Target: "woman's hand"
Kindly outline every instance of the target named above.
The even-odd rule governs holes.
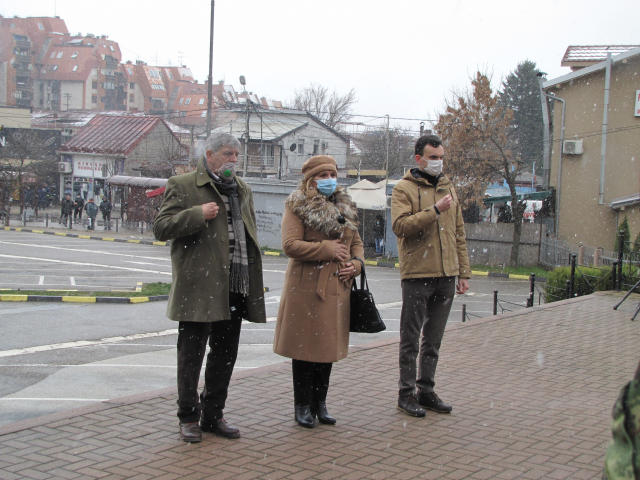
[[[349,253],[347,248],[345,245],[340,243],[340,240],[333,240],[333,259],[341,262],[345,261],[349,259]]]
[[[343,268],[339,270],[339,278],[341,281],[345,282],[354,277],[356,269],[352,262],[348,262],[345,264],[345,268]]]

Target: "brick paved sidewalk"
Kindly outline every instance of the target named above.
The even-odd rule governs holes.
[[[427,414],[423,419],[409,417],[396,410],[397,342],[387,342],[358,349],[334,367],[328,401],[330,412],[338,418],[338,425],[303,429],[294,424],[290,364],[280,364],[234,375],[225,417],[244,434],[240,440],[229,440],[206,434],[201,444],[186,444],[178,439],[174,388],[0,427],[0,478],[165,479],[181,478],[286,479],[412,479],[600,478],[604,453],[610,437],[610,412],[621,386],[632,377],[640,355],[640,322],[629,321],[640,296],[630,299],[617,313],[611,309],[619,296],[595,295],[449,327],[445,336],[437,378],[439,395],[455,406],[452,415]]]

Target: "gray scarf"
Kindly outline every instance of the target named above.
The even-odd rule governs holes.
[[[230,291],[240,293],[246,297],[249,293],[249,269],[245,229],[241,214],[241,210],[238,192],[238,186],[234,178],[229,182],[223,182],[213,174],[209,168],[205,159],[204,166],[215,185],[219,193],[228,197],[231,211],[232,223],[235,239],[235,245],[230,274]]]

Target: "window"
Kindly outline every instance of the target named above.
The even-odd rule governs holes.
[[[95,80],[93,80],[92,83],[92,89],[96,90],[98,87],[98,82]]]
[[[58,59],[62,58],[64,52],[59,52],[57,56]]]
[[[183,112],[185,111],[181,112],[180,111],[180,116],[182,117],[186,117],[186,113],[188,112]]]
[[[127,72],[128,70],[129,75],[133,75],[133,72],[131,68],[127,67]],[[133,88],[132,86],[131,88]]]
[[[92,103],[97,103],[97,95],[92,95],[91,102]]]
[[[76,58],[78,56],[78,52],[73,52],[71,56],[72,59]]]
[[[113,46],[111,45],[109,45],[110,50],[113,52],[115,52],[115,50]]]
[[[298,146],[297,151],[298,149],[298,154],[303,155],[304,153],[304,139],[299,139],[298,142]]]
[[[187,98],[185,101],[185,105],[189,105],[191,100],[191,98]]]
[[[105,82],[104,84],[104,88],[107,90],[114,90],[115,88],[115,83],[111,82]]]
[[[51,65],[50,68],[50,70],[55,71],[59,68],[58,67],[57,65]]]
[[[44,30],[44,27],[42,23],[38,23],[38,26],[40,30]]]
[[[52,53],[50,57],[51,58],[55,58],[56,53],[55,51],[53,52]]]
[[[199,105],[203,105],[204,103],[204,98],[201,98],[199,101]]]
[[[75,65],[72,70],[74,72],[76,72],[78,68],[78,65]]]
[[[133,94],[129,94],[129,102],[131,102],[131,103],[135,102],[135,95]]]
[[[180,98],[179,103],[179,105],[182,105],[183,101],[183,98]]]
[[[207,116],[207,112],[205,111],[203,111],[201,115],[202,118],[203,116],[203,118]]]
[[[313,155],[317,155],[319,151],[319,140],[314,140],[313,153]]]
[[[130,89],[134,89],[135,87],[135,83],[130,83],[129,85]]]
[[[168,77],[172,80],[173,80],[173,76],[171,72],[167,72]]]

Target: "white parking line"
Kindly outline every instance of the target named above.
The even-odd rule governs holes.
[[[114,269],[132,271],[172,276],[172,272],[167,272],[141,269],[137,268],[115,266],[109,265],[89,263],[58,260],[42,258],[11,255],[0,254],[0,257],[6,258],[10,258],[32,260],[37,260],[41,262],[48,262],[62,264],[75,265]]]
[[[80,402],[104,402],[109,400],[107,399],[92,399],[70,398],[35,398],[13,397],[1,397],[0,401],[57,401]]]
[[[178,329],[165,330],[165,331],[114,337],[104,338],[100,340],[92,341],[79,341],[45,345],[12,350],[0,351],[0,357],[10,357],[27,354],[48,351],[104,344],[124,342],[130,340],[134,340],[161,336],[174,335],[178,333]]]
[[[76,285],[75,278],[76,277],[69,277],[70,279],[70,283],[73,287],[74,286]]]
[[[0,241],[0,244],[24,246],[35,247],[59,250],[70,251],[76,253],[88,253],[92,255],[92,256],[101,255],[120,256],[125,257],[146,259],[155,260],[165,261],[169,262],[171,258],[167,257],[153,257],[137,255],[110,252],[95,250],[82,249],[59,247],[48,245],[33,244],[29,244],[14,242]]]
[[[45,277],[44,276],[40,276],[39,279],[39,283],[37,284],[41,285],[44,285],[44,281]]]

